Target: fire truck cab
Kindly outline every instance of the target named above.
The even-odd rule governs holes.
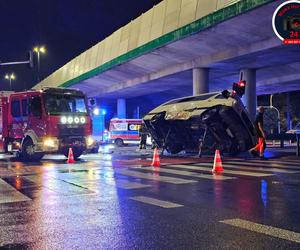
[[[0,98],[0,149],[4,152],[16,153],[22,160],[36,161],[41,159],[47,153],[61,153],[67,156],[69,148],[73,148],[73,154],[75,159],[79,157],[84,151],[93,146],[93,140],[91,136],[91,119],[89,115],[85,95],[81,91],[73,89],[53,88],[45,88],[39,91],[35,90],[16,93],[2,94]]]

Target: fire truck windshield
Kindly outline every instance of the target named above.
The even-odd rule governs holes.
[[[45,109],[48,114],[52,114],[54,115],[58,114],[71,113],[87,113],[87,109],[85,99],[83,96],[66,95],[58,94],[45,94],[44,97],[44,101]]]

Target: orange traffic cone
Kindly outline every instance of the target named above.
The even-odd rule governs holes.
[[[153,160],[151,166],[156,167],[160,167],[160,160],[158,152],[158,149],[156,148],[154,149]]]
[[[73,154],[72,148],[69,148],[68,157],[67,163],[70,164],[71,163],[75,163],[74,157]]]
[[[212,172],[216,174],[223,173],[224,171],[222,164],[222,163],[219,150],[217,149],[215,152],[214,163],[213,167]]]

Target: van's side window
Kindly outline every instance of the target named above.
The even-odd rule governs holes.
[[[13,100],[11,104],[11,108],[12,116],[15,117],[20,117],[21,115],[20,105],[20,101],[18,100]]]
[[[26,117],[26,115],[27,117],[29,113],[28,108],[29,106],[28,99],[23,99],[22,102],[22,115]]]

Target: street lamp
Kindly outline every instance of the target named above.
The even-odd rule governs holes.
[[[44,46],[37,46],[33,48],[33,50],[36,54],[37,52],[37,60],[38,68],[37,72],[38,70],[37,74],[38,73],[37,77],[38,83],[40,79],[39,80],[40,65],[40,54],[45,54],[46,52],[46,50]]]
[[[12,89],[12,80],[15,80],[16,77],[15,76],[12,72],[11,74],[7,74],[5,75],[5,79],[9,80],[10,86],[11,91]]]

